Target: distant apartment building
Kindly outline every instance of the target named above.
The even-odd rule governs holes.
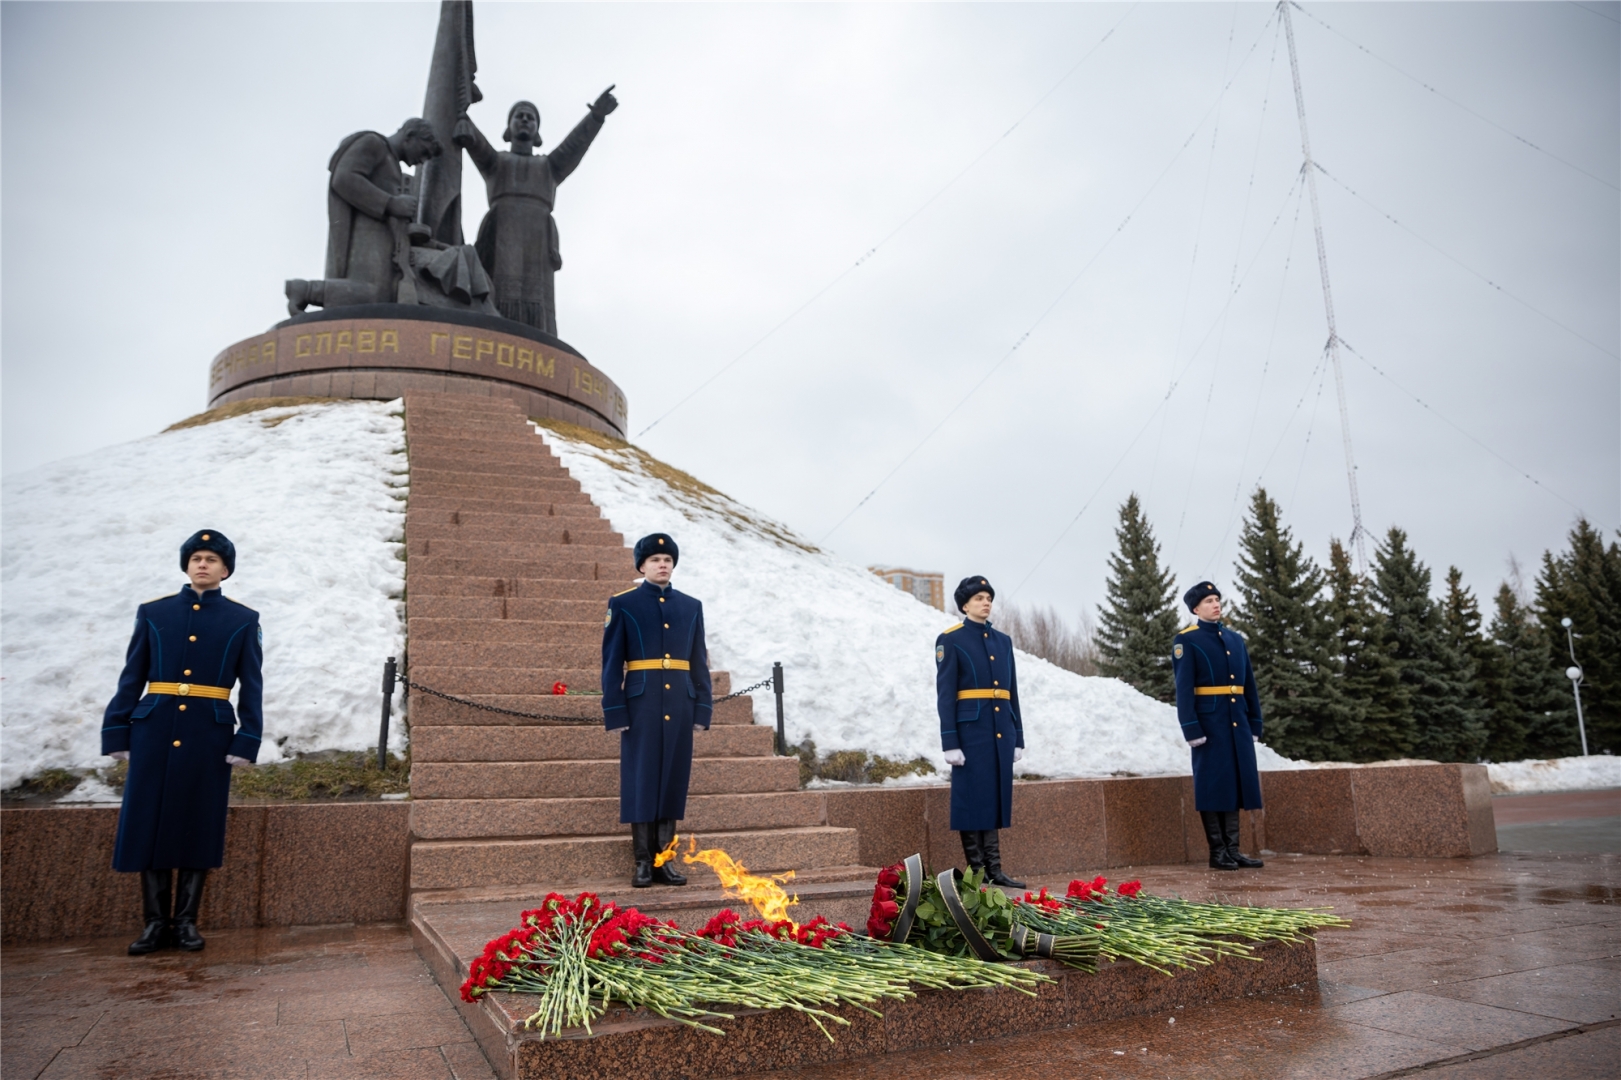
[[[925,572],[902,568],[880,567],[868,567],[871,572],[919,600],[941,611],[946,611],[943,573]]]

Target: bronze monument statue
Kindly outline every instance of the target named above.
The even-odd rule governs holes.
[[[487,183],[489,209],[480,226],[475,246],[481,261],[493,281],[496,307],[502,315],[552,334],[557,333],[554,276],[562,265],[557,228],[552,214],[558,185],[575,170],[617,102],[609,87],[589,108],[588,113],[551,154],[535,155],[535,148],[541,144],[539,109],[531,103],[522,100],[511,106],[502,138],[512,149],[497,152],[465,113],[458,119],[451,139],[467,151]]]

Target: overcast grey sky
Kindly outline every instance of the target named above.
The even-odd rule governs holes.
[[[658,455],[852,559],[990,576],[1005,596],[1075,612],[1099,601],[1119,503],[1139,492],[1180,582],[1230,581],[1240,510],[1258,482],[1282,501],[1286,520],[1319,560],[1351,524],[1339,423],[1286,48],[1272,4],[1113,5],[478,5],[479,124],[494,137],[513,99],[536,100],[554,145],[610,82],[622,103],[560,195],[559,333],[626,389],[634,435],[753,345],[753,350],[637,440]],[[1364,520],[1375,537],[1400,524],[1439,576],[1454,562],[1485,599],[1514,555],[1531,568],[1582,511],[1608,531],[1621,524],[1621,118],[1621,4],[1309,4],[1293,15],[1314,152],[1336,303]],[[284,317],[282,279],[319,274],[324,251],[326,161],[341,137],[419,113],[438,5],[7,4],[3,19],[3,467],[8,473],[144,436],[202,409],[212,355]],[[485,207],[481,182],[466,169],[464,227],[472,234]]]

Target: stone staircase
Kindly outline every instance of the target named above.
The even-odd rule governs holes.
[[[463,901],[512,902],[503,931],[520,910],[517,901],[578,887],[614,888],[627,883],[632,861],[628,827],[618,821],[618,734],[603,731],[598,697],[551,694],[554,681],[594,692],[599,684],[601,624],[607,598],[635,583],[627,544],[547,448],[515,404],[499,399],[408,392],[405,419],[412,482],[407,517],[408,676],[417,683],[482,703],[596,721],[583,726],[563,726],[480,710],[417,693],[410,695],[413,912]],[[702,846],[723,848],[756,873],[793,869],[809,883],[872,879],[859,863],[856,831],[826,826],[817,793],[799,790],[797,758],[773,756],[773,729],[753,724],[752,700],[744,697],[717,706],[711,731],[698,733],[683,836],[696,833]],[[719,906],[718,882],[706,866],[683,866],[692,883],[686,890],[659,888],[635,893],[639,905]],[[716,697],[730,693],[730,676],[720,671],[713,676]]]

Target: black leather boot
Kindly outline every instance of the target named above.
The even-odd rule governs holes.
[[[686,876],[678,872],[673,857],[662,866],[656,865],[652,869],[652,879],[655,884],[674,886],[683,886],[687,884]],[[676,834],[676,822],[672,820],[661,820],[656,823],[655,832],[655,856],[669,847]]]
[[[196,923],[207,873],[207,869],[180,869],[177,874],[177,881],[174,914],[174,933],[177,946],[185,951],[198,951],[204,949],[205,941],[197,930]]]
[[[632,833],[634,868],[631,885],[635,888],[649,888],[653,883],[652,848],[656,823],[652,822],[632,823]]]
[[[1012,879],[1002,872],[999,845],[999,835],[997,830],[989,830],[980,833],[981,847],[984,857],[988,881],[998,886],[1008,888],[1025,888],[1027,883]]]
[[[968,870],[984,870],[985,863],[983,851],[981,845],[981,833],[977,831],[961,831],[960,835]]]
[[[1222,870],[1237,870],[1239,867],[1228,852],[1225,839],[1223,816],[1220,812],[1199,811],[1205,831],[1210,852],[1209,863],[1210,868]]]
[[[144,955],[173,944],[171,920],[171,870],[159,870],[141,871],[142,904],[145,929],[138,939],[128,946],[129,955]]]
[[[1239,845],[1241,821],[1239,811],[1222,813],[1225,852],[1238,868],[1260,868],[1264,866],[1263,861],[1249,857],[1241,852]]]

